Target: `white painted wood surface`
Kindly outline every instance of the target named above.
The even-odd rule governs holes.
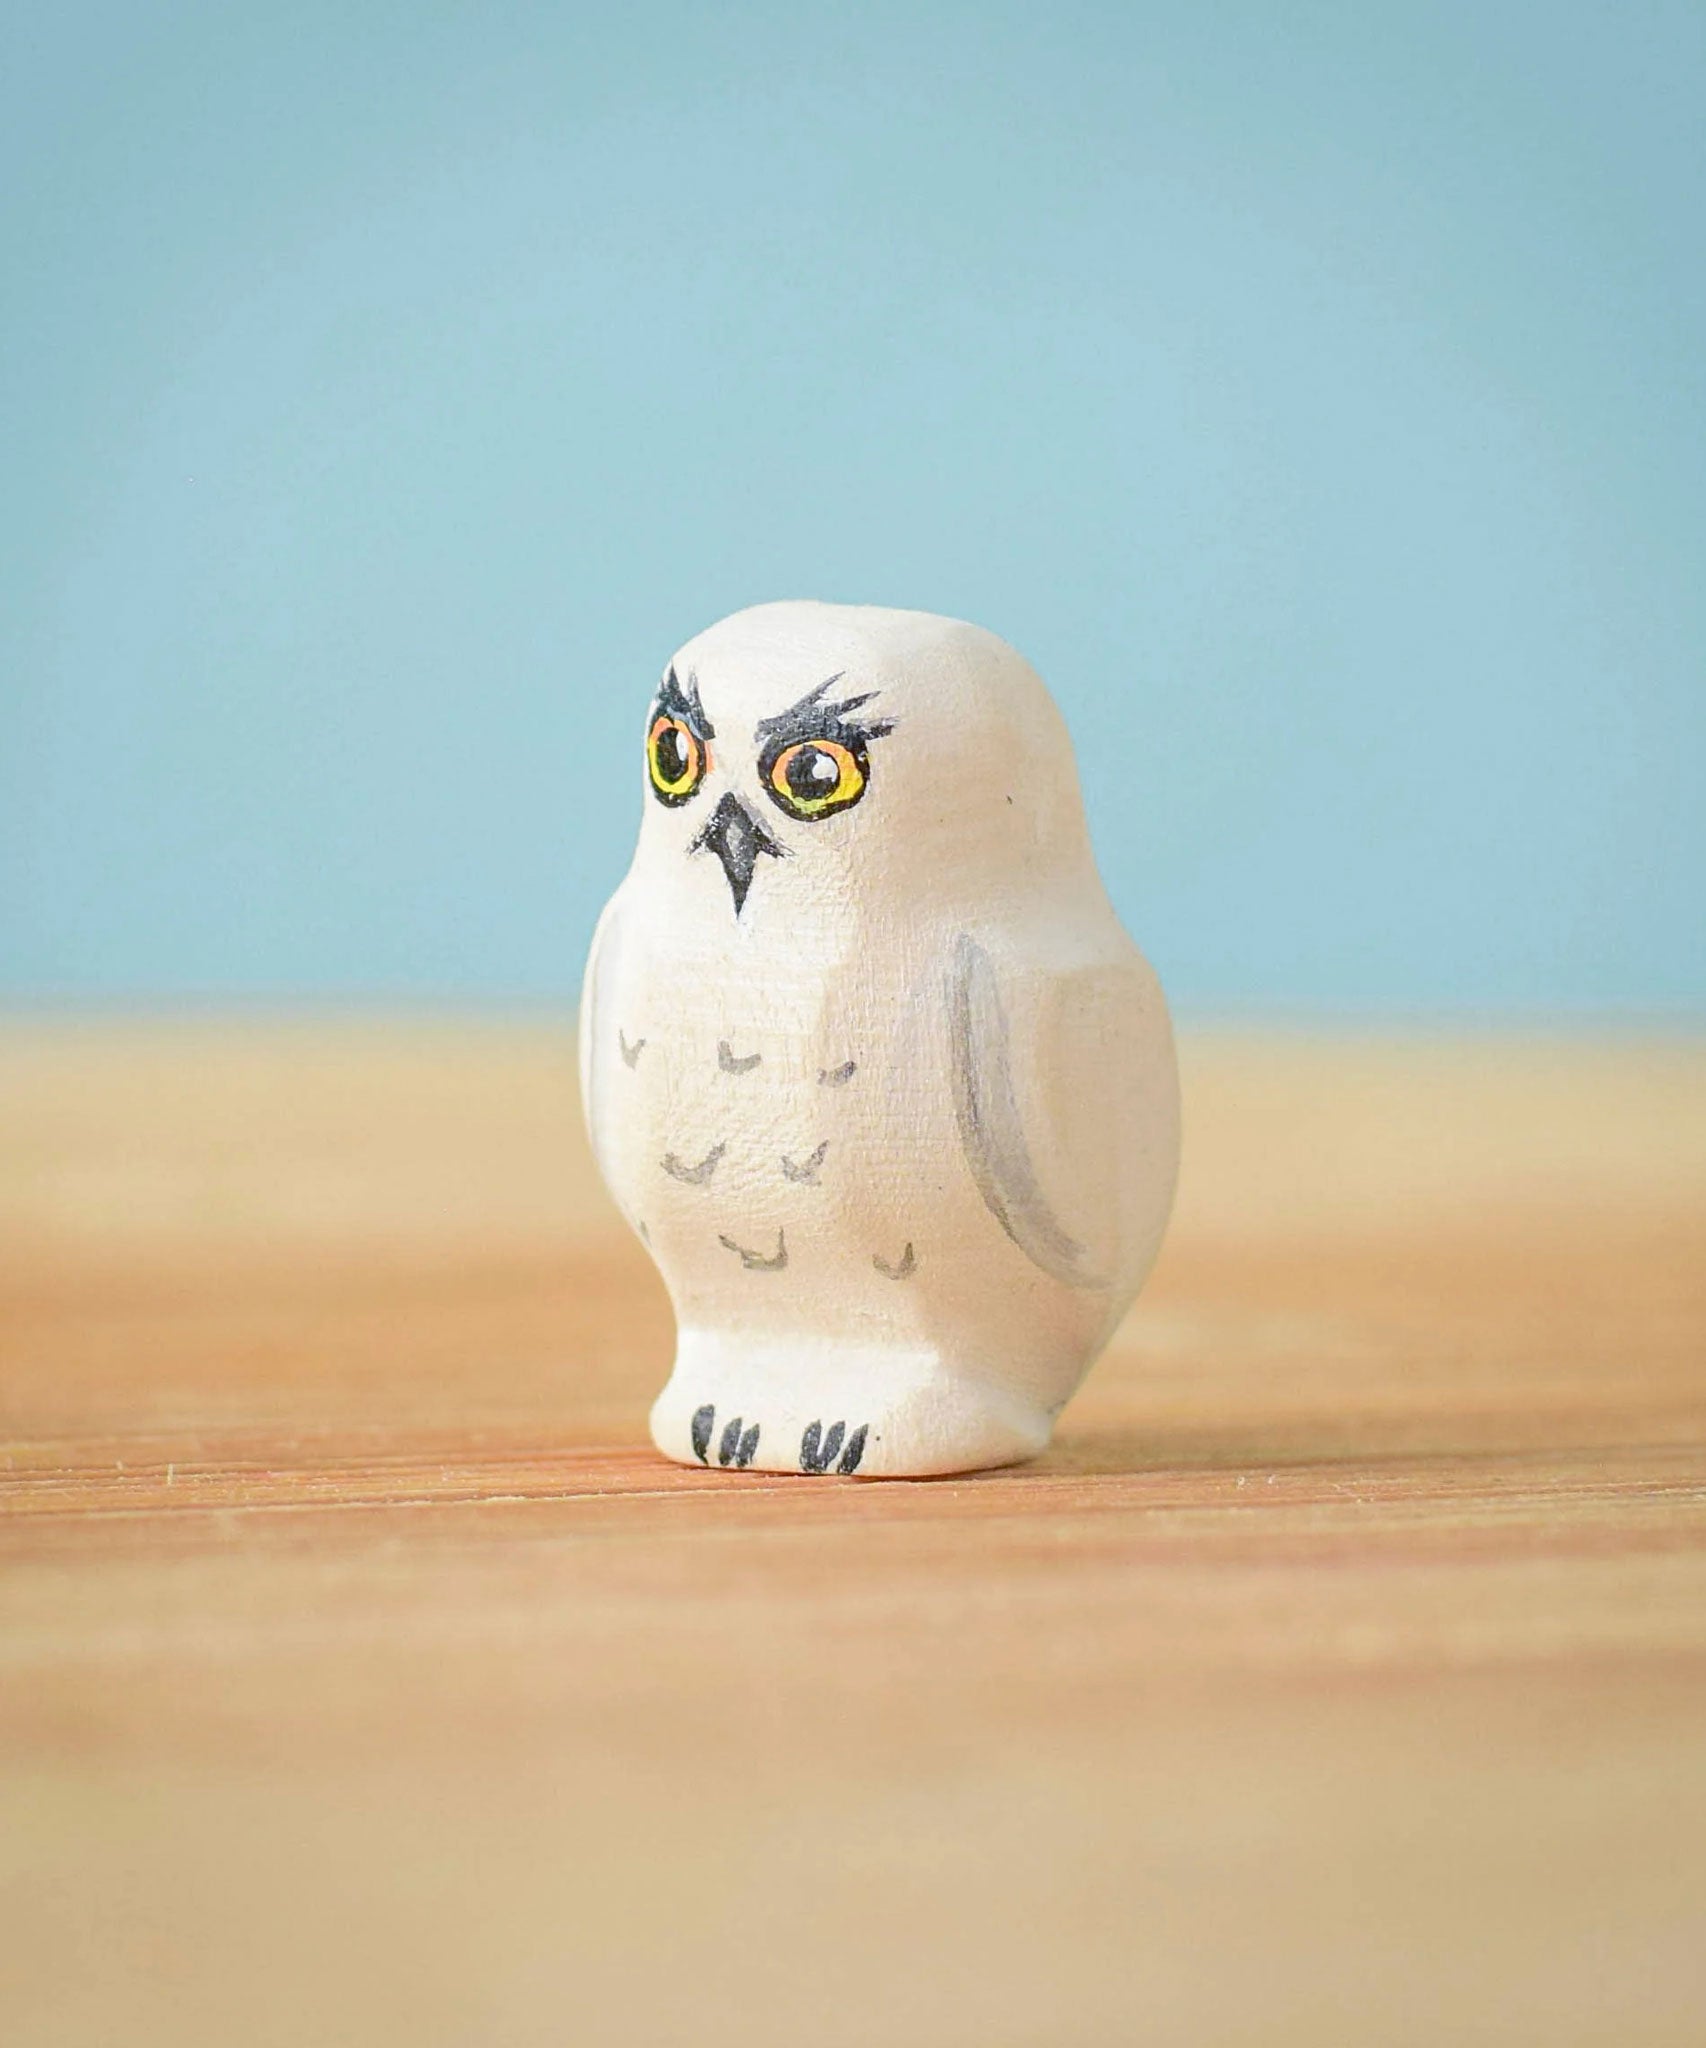
[[[1068,733],[1039,677],[1011,648],[980,628],[927,614],[798,602],[737,613],[686,645],[668,667],[646,725],[644,816],[633,867],[599,920],[580,1020],[583,1097],[600,1170],[667,1281],[680,1327],[675,1368],[651,1415],[654,1440],[671,1458],[714,1466],[915,1476],[1003,1464],[1035,1453],[1152,1267],[1171,1203],[1178,1155],[1177,1081],[1169,1021],[1157,979],[1118,922],[1094,867]]]

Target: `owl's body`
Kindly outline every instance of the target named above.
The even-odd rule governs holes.
[[[1012,651],[978,629],[921,614],[793,603],[737,615],[681,650],[650,722],[653,794],[633,868],[600,920],[582,1004],[582,1082],[597,1159],[626,1217],[646,1240],[673,1296],[681,1332],[675,1370],[652,1415],[659,1448],[689,1463],[883,1475],[969,1470],[1032,1454],[1149,1271],[1170,1206],[1177,1151],[1176,1080],[1160,987],[1115,919],[1090,859],[1068,740],[1042,685]]]

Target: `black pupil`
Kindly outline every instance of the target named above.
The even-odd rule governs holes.
[[[668,785],[674,785],[685,778],[689,770],[691,759],[688,736],[682,728],[676,725],[667,725],[658,733],[655,749],[660,778]]]
[[[800,800],[816,800],[833,793],[840,780],[840,769],[833,756],[824,750],[813,746],[804,746],[789,761],[786,771],[786,780],[793,795]]]

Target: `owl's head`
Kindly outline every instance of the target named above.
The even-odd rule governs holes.
[[[686,644],[669,663],[647,713],[643,746],[646,804],[637,863],[650,883],[685,891],[696,914],[751,921],[767,914],[796,915],[846,892],[903,886],[970,893],[1090,867],[1074,758],[1063,722],[1040,679],[1014,650],[979,627],[929,614],[801,601],[765,605],[730,616]]]

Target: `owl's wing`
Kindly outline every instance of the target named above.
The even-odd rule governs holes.
[[[611,1013],[622,934],[621,892],[608,901],[595,929],[582,986],[577,1035],[577,1046],[583,1116],[595,1158],[607,1182],[611,1179],[612,1163],[600,1135],[606,1124],[603,1113],[606,1081],[616,1028]]]
[[[963,932],[956,942],[948,977],[949,1050],[956,1121],[966,1165],[991,1217],[1034,1265],[1067,1287],[1129,1297],[1151,1264],[1170,1205],[1177,1150],[1177,1097],[1171,1038],[1157,983],[1134,949],[1122,959],[1023,971],[999,964],[977,939]]]

